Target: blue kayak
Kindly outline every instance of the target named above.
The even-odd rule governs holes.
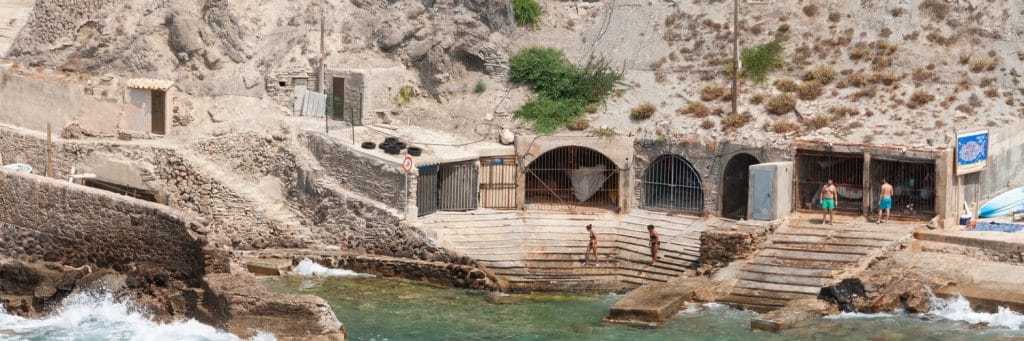
[[[979,218],[990,218],[1010,215],[1013,211],[1024,208],[1024,187],[1019,187],[1001,194],[991,199],[979,208]]]

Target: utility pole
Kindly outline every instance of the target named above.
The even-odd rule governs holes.
[[[738,75],[740,71],[740,62],[738,54],[738,20],[739,0],[734,0],[733,23],[733,60],[732,91],[731,101],[732,107],[732,112],[734,115],[738,113],[737,100],[738,102]]]
[[[324,81],[325,74],[324,70],[325,64],[325,52],[324,48],[325,42],[325,23],[326,1],[324,1],[321,8],[320,29],[320,55],[318,75],[318,87],[322,94],[326,96],[325,79]],[[324,115],[325,117],[325,133],[329,133],[329,119],[326,106],[331,102],[329,101],[325,101]]]

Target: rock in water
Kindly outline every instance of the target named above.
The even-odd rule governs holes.
[[[863,283],[858,278],[847,278],[837,284],[822,288],[819,294],[818,298],[838,305],[839,309],[843,312],[851,312],[856,311],[852,301],[854,296],[866,297]]]

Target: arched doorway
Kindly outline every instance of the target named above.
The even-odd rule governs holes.
[[[704,195],[702,181],[699,174],[689,162],[680,156],[667,153],[656,158],[646,169],[641,184],[641,208],[674,211],[695,214],[699,215],[703,213],[704,205]]]
[[[579,207],[587,207],[616,210],[618,206],[619,171],[615,163],[598,151],[586,147],[576,146],[566,146],[550,150],[529,163],[525,171],[525,203],[528,209],[571,209]]]
[[[728,162],[726,166],[723,178],[722,197],[722,209],[721,216],[726,218],[735,219],[746,218],[748,208],[749,174],[749,166],[760,163],[757,158],[749,154],[741,153],[732,157]]]

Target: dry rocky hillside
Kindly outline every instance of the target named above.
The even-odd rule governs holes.
[[[729,115],[732,2],[717,0],[662,0],[540,1],[543,10],[538,26],[518,28],[510,4],[492,0],[277,0],[255,1],[204,0],[132,1],[90,0],[38,0],[6,55],[22,63],[76,72],[171,79],[196,103],[177,112],[183,123],[205,114],[188,110],[210,105],[223,95],[266,97],[263,81],[276,70],[317,68],[320,54],[320,17],[324,17],[325,64],[329,67],[405,67],[404,81],[416,88],[414,99],[402,107],[399,123],[426,126],[474,137],[478,123],[490,121],[527,130],[530,125],[512,120],[512,113],[532,95],[525,87],[508,83],[508,60],[517,50],[535,45],[563,49],[569,60],[580,65],[592,57],[603,57],[626,74],[619,92],[587,116],[590,128],[609,127],[622,134],[651,138],[738,140],[757,145],[783,144],[800,136],[878,144],[895,143],[916,146],[945,146],[955,128],[997,126],[1018,121],[1024,114],[1017,102],[1024,94],[1019,82],[1024,69],[1024,4],[1016,0],[802,1],[792,0],[742,1],[739,16],[740,48],[751,48],[784,34],[781,68],[760,85],[741,77],[738,115]],[[657,108],[649,119],[630,120],[629,110],[647,102]]]

